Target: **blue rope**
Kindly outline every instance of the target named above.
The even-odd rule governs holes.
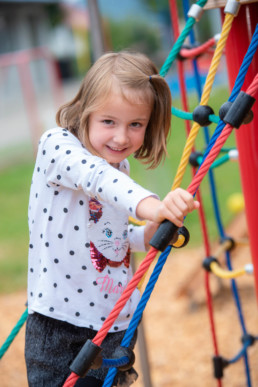
[[[164,252],[160,256],[157,262],[143,294],[126,332],[122,341],[121,346],[125,347],[129,346],[131,341],[142,317],[143,312],[149,299],[164,265],[171,250],[171,246],[168,246]],[[112,386],[113,379],[116,376],[117,370],[116,368],[110,368],[104,382],[103,387],[108,387]]]
[[[102,367],[119,367],[128,364],[129,360],[130,359],[126,356],[124,356],[118,359],[103,359],[102,362]]]

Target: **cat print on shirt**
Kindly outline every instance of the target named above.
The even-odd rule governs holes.
[[[110,220],[114,218],[112,213],[110,217],[108,207],[103,212],[103,208],[100,202],[92,198],[89,202],[89,210],[90,216],[89,220],[90,224],[89,229],[91,261],[97,271],[102,272],[107,266],[114,267],[118,267],[123,264],[128,269],[130,262],[130,250],[128,236],[128,223],[117,220],[111,224]]]

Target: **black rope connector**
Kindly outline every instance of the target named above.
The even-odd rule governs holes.
[[[205,127],[203,126],[207,126],[212,123],[211,122],[209,119],[209,115],[213,115],[214,113],[213,109],[210,106],[206,105],[200,105],[196,107],[193,112],[193,120],[199,124],[200,126]]]
[[[249,346],[251,346],[255,343],[256,339],[256,337],[250,334],[247,333],[243,335],[241,339],[241,341],[243,344],[248,343]]]
[[[127,361],[129,362],[124,365],[116,367],[121,371],[126,371],[130,369],[133,365],[135,361],[135,355],[132,349],[131,349],[127,347],[126,347],[121,346],[117,347],[112,356],[113,359],[119,359],[126,356],[129,360]]]
[[[203,157],[203,154],[201,152],[197,151],[193,151],[190,156],[189,158],[189,162],[191,166],[195,167],[199,167],[200,163],[199,165],[198,159],[199,157]]]
[[[223,376],[223,371],[226,366],[228,366],[229,363],[228,360],[227,360],[221,356],[214,356],[213,359],[214,377],[217,379],[221,379]]]
[[[102,358],[100,354],[102,350],[102,348],[93,343],[91,340],[87,340],[86,342],[70,366],[70,370],[79,376],[82,377],[86,376],[87,373],[90,368],[95,369],[100,368],[102,364]]]
[[[242,91],[240,91],[240,92],[233,103],[232,104],[225,115],[223,121],[231,125],[235,128],[239,128],[242,123],[244,123],[244,119],[248,114],[252,107],[255,101],[255,98],[246,93]]]
[[[177,240],[175,241],[171,241],[172,246],[175,248],[181,248],[187,245],[190,239],[190,234],[188,230],[185,226],[183,226],[179,228],[177,232]],[[181,236],[183,236],[183,238],[178,238]]]
[[[226,114],[230,108],[233,102],[227,101],[220,107],[219,114],[220,119],[224,121],[224,118]],[[244,118],[242,124],[246,124],[250,123],[253,119],[253,112],[254,111],[250,110],[249,111]]]
[[[178,231],[178,227],[174,224],[168,220],[164,220],[159,226],[149,243],[150,245],[158,250],[163,252],[170,243],[170,242],[174,240],[174,237],[177,231]]]
[[[216,262],[219,266],[219,264],[218,260],[214,257],[212,256],[208,256],[210,257],[206,257],[203,261],[202,266],[206,271],[211,272],[211,267],[210,269],[211,263]]]
[[[230,251],[235,248],[236,244],[235,240],[231,237],[229,236],[225,236],[221,238],[220,241],[221,244],[227,241],[231,242],[230,243],[229,247],[227,247],[226,251]]]

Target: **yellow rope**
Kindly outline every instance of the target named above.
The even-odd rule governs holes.
[[[227,13],[225,17],[222,29],[220,38],[217,44],[212,60],[203,90],[200,105],[207,105],[214,80],[226,42],[229,32],[231,28],[234,17],[233,15]],[[200,127],[198,123],[194,122],[186,143],[180,163],[176,174],[174,182],[172,186],[172,190],[173,190],[179,187],[182,181],[183,176],[185,172],[192,149]]]
[[[214,262],[213,261],[210,265],[210,268],[213,273],[214,274],[219,277],[225,279],[232,279],[243,275],[246,274],[246,270],[245,269],[241,269],[232,271],[225,270],[220,267],[218,263]]]
[[[141,226],[146,224],[146,221],[140,221],[132,217],[129,217],[129,222],[130,222],[136,225]]]

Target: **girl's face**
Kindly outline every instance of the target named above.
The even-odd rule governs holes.
[[[99,156],[103,158],[111,164],[117,167],[121,161],[138,150],[143,144],[145,133],[151,114],[151,105],[142,102],[136,94],[129,90],[130,100],[124,98],[118,88],[114,88],[111,93],[108,99],[104,104],[101,109],[90,114],[89,125],[89,140],[91,145]]]

